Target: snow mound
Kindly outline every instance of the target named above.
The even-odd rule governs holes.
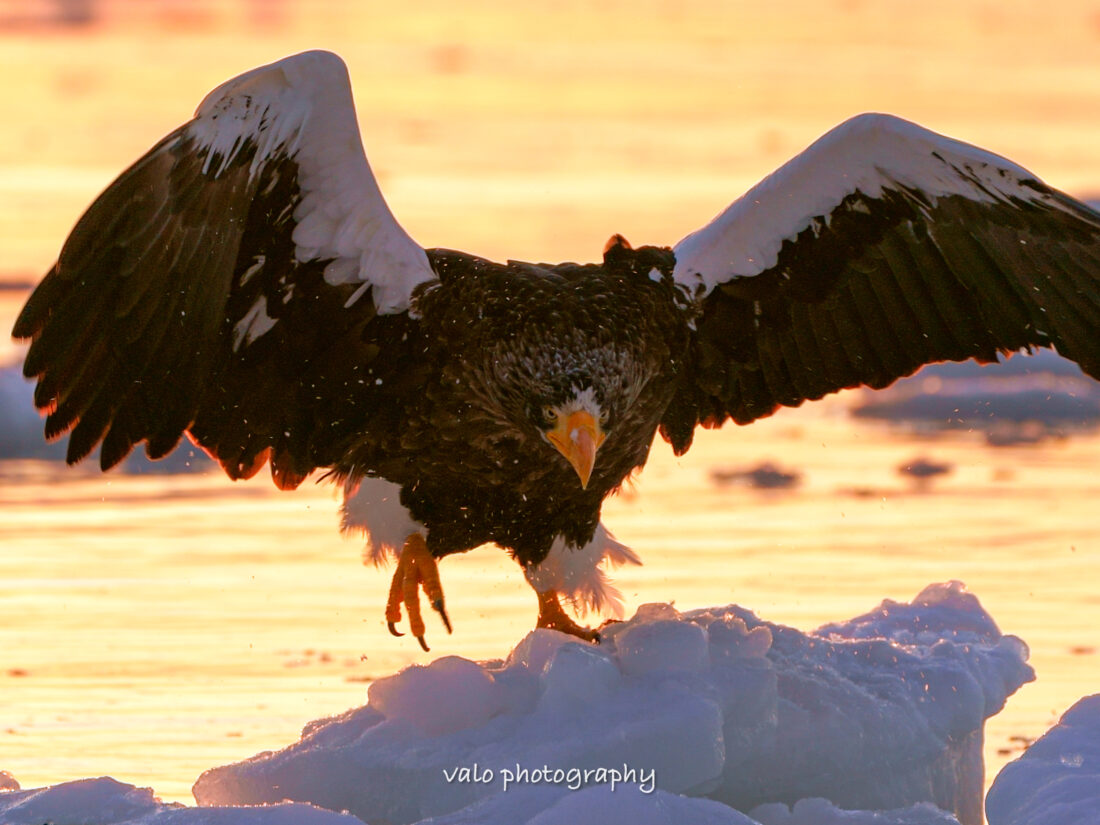
[[[712,800],[679,796],[660,790],[648,793],[633,785],[612,791],[606,784],[574,792],[555,786],[526,786],[514,795],[498,794],[456,813],[431,820],[431,825],[604,825],[628,822],[632,825],[678,825],[689,822],[693,825],[958,825],[957,819],[927,804],[889,812],[843,811],[822,799],[804,800],[791,809],[781,804],[763,806],[748,816]],[[6,825],[39,825],[45,822],[60,825],[366,825],[361,820],[349,814],[326,811],[300,802],[246,807],[218,807],[196,808],[158,802],[150,789],[139,789],[106,776],[22,792],[0,792],[0,820]]]
[[[712,800],[679,796],[660,790],[648,794],[632,785],[612,792],[608,785],[588,787],[575,793],[562,789],[525,787],[515,798],[510,794],[499,794],[454,814],[425,821],[424,825],[576,825],[682,825],[687,822],[693,825],[959,825],[958,819],[925,802],[908,808],[879,812],[842,810],[823,799],[802,800],[792,808],[778,803],[758,807],[747,815]]]
[[[954,582],[927,587],[910,605],[889,601],[862,617],[807,633],[765,622],[736,606],[679,613],[669,605],[645,605],[629,621],[607,627],[602,646],[587,645],[548,629],[531,632],[505,660],[477,664],[454,656],[406,669],[371,685],[368,705],[307,726],[300,741],[283,750],[205,772],[193,787],[201,805],[264,804],[290,799],[352,813],[367,823],[532,823],[608,821],[652,822],[683,821],[743,823],[749,821],[732,810],[761,810],[770,823],[845,822],[937,824],[954,821],[927,805],[953,812],[964,825],[981,823],[982,725],[1021,684],[1033,678],[1024,643],[1001,633],[975,597]],[[853,819],[843,810],[821,815],[825,802],[803,801],[816,796],[849,811],[905,809],[891,819]]]
[[[454,655],[436,660],[427,666],[413,665],[397,676],[380,679],[371,684],[368,691],[369,704],[389,719],[405,721],[427,736],[437,736],[483,725],[502,710],[500,692],[490,673],[473,662]],[[436,701],[442,695],[448,695],[448,702],[440,704]]]
[[[528,786],[521,787],[516,793],[498,794],[452,814],[424,821],[423,825],[544,825],[616,825],[623,822],[633,825],[761,825],[757,821],[720,803],[705,799],[685,797],[659,790],[647,793],[634,786],[626,786],[612,791],[608,785],[591,786],[573,793],[562,786]]]
[[[1021,757],[1005,766],[994,781],[986,800],[986,814],[990,825],[1100,825],[1100,694],[1083,698],[1065,713],[1058,724],[1028,748]]]

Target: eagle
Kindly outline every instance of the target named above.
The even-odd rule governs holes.
[[[404,603],[412,633],[426,650],[421,592],[450,631],[436,560],[490,542],[502,547],[523,567],[538,596],[538,625],[598,640],[567,613],[561,600],[607,596],[593,572],[601,559],[634,559],[600,522],[601,503],[644,464],[658,432],[678,455],[688,450],[696,428],[746,423],[847,387],[884,387],[930,362],[971,359],[988,362],[1022,349],[1049,346],[1100,378],[1100,214],[1002,157],[885,114],[861,114],[834,128],[676,246],[633,246],[613,234],[598,263],[498,263],[455,250],[422,248],[398,224],[385,202],[363,151],[346,66],[335,54],[311,50],[244,73],[210,92],[189,122],[167,135],[105,190],[78,220],[53,266],[25,303],[12,335],[30,341],[24,364],[50,440],[68,432],[67,461],[76,463],[96,449],[106,471],[141,443],[151,459],[168,455],[186,434],[236,480],[251,477],[268,464],[276,486],[291,490],[316,471],[345,487],[345,526],[365,530],[373,557],[398,557],[386,608],[388,627],[397,636]]]

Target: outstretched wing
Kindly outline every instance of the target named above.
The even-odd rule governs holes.
[[[694,369],[686,376],[661,428],[679,452],[687,448],[696,423],[717,427],[728,417],[741,424],[837,390],[863,385],[880,388],[930,362],[974,358],[984,362],[1024,347],[1047,346],[1078,362],[1087,373],[1100,378],[1100,215],[1007,160],[891,116],[861,115],[834,129],[740,198],[708,225],[676,245],[675,279],[701,301],[702,315],[696,322]]]
[[[27,301],[12,334],[31,341],[23,372],[38,379],[34,403],[47,412],[46,437],[71,431],[67,460],[76,463],[102,442],[101,466],[110,468],[143,440],[151,458],[169,453],[186,430],[235,477],[251,476],[270,458],[277,482],[291,487],[315,467],[331,463],[336,442],[369,413],[371,387],[384,387],[413,347],[407,310],[413,288],[434,277],[424,251],[401,229],[386,206],[362,150],[347,72],[338,56],[310,51],[243,74],[210,93],[191,121],[167,136],[101,194],[74,227],[55,265]]]

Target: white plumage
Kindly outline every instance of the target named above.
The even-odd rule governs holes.
[[[958,195],[976,202],[988,203],[1016,198],[1026,202],[1051,202],[1031,185],[1039,179],[1034,174],[1002,157],[890,115],[869,113],[856,116],[837,126],[732,203],[710,223],[676,243],[675,279],[695,294],[705,294],[732,277],[755,276],[775,266],[783,241],[794,241],[800,232],[818,222],[827,227],[830,216],[846,197],[858,192],[869,198],[879,198],[884,189],[909,189],[933,204],[943,196]]]
[[[199,106],[188,130],[202,151],[208,151],[202,171],[215,170],[215,178],[226,169],[243,149],[255,148],[249,174],[256,176],[265,163],[279,156],[293,156],[298,166],[298,184],[303,196],[294,212],[296,256],[299,261],[335,258],[324,274],[331,285],[361,281],[373,287],[372,297],[379,312],[389,314],[406,311],[414,287],[435,277],[422,248],[414,242],[395,220],[380,191],[363,150],[346,66],[338,56],[324,51],[309,51],[247,72],[213,90]]]

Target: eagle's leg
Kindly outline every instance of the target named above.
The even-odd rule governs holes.
[[[587,641],[598,643],[600,639],[599,632],[578,624],[567,614],[561,605],[557,592],[552,589],[540,592],[536,591],[539,608],[539,613],[536,626],[540,628],[548,628],[572,635]]]
[[[443,593],[436,561],[429,550],[423,535],[418,532],[409,535],[405,541],[391,585],[386,608],[386,618],[389,631],[396,636],[404,635],[396,629],[396,624],[401,618],[401,602],[405,603],[408,611],[410,629],[424,651],[430,650],[424,639],[425,627],[420,611],[419,590],[422,587],[433,608],[439,613],[449,634],[452,630],[444,605]]]

